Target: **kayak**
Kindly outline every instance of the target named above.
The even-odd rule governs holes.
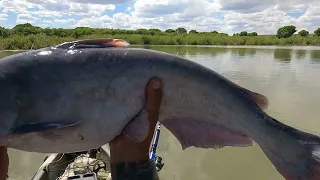
[[[45,158],[43,163],[33,177],[32,180],[111,180],[110,159],[110,149],[108,143],[99,148],[88,151],[83,152],[51,154]],[[150,158],[155,161],[156,169],[159,172],[163,168],[164,164],[161,157],[156,155],[156,151],[160,134],[160,122],[158,122],[155,130],[149,154]]]
[[[33,177],[32,180],[94,180],[111,180],[110,161],[110,150],[108,145],[106,144],[97,149],[91,150],[87,152],[80,152],[64,154],[65,153],[56,154],[52,154],[46,157],[43,163]]]

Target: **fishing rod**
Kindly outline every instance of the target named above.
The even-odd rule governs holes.
[[[158,172],[163,168],[164,164],[161,157],[156,155],[156,151],[157,147],[160,134],[160,129],[161,125],[159,121],[158,120],[157,124],[153,138],[153,139],[150,152],[150,159],[153,159],[155,161],[156,169]]]

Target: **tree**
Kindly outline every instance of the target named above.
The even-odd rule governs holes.
[[[247,36],[248,35],[247,31],[244,31],[240,32],[239,36]]]
[[[320,36],[320,28],[318,28],[318,29],[314,31],[314,33],[316,36]]]
[[[136,30],[137,34],[146,35],[148,32],[148,30],[146,29],[138,29]]]
[[[148,34],[153,35],[155,35],[158,34],[163,32],[159,29],[149,29],[148,32]]]
[[[89,35],[93,34],[93,29],[92,29],[88,27],[76,27],[73,31],[73,37],[78,38],[85,35]]]
[[[248,36],[257,36],[259,35],[255,32],[251,32],[253,33],[248,33]]]
[[[187,33],[187,30],[184,28],[180,27],[176,29],[176,33],[180,34]]]
[[[0,37],[4,37],[3,38],[10,36],[10,30],[0,26]]]
[[[165,33],[175,33],[175,30],[171,29],[167,29],[166,31],[165,29]]]
[[[276,37],[277,36],[279,38],[286,38],[290,37],[297,31],[295,26],[291,25],[289,26],[285,26],[283,27],[278,29]]]
[[[226,33],[219,33],[219,35],[224,36],[230,36]]]
[[[34,26],[29,23],[24,23],[26,24],[18,24],[13,28],[12,29],[12,33],[15,34],[21,34],[25,36],[34,34],[38,34],[42,32],[42,28],[35,26]]]
[[[190,30],[189,33],[192,34],[196,34],[199,33],[195,30]]]
[[[299,35],[303,37],[307,37],[309,34],[309,32],[305,30],[301,30],[299,33]]]

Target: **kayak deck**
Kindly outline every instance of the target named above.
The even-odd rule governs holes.
[[[105,144],[99,148],[88,152],[82,152],[63,154],[53,154],[45,158],[44,162],[38,170],[32,179],[33,180],[97,180],[95,179],[104,180],[111,180],[110,159],[110,152],[109,145]],[[164,165],[161,157],[156,155],[156,151],[160,134],[160,127],[161,125],[159,121],[156,127],[151,146],[151,149],[149,153],[150,159],[154,160],[156,167],[157,172],[161,171]]]
[[[105,145],[96,150],[90,151],[90,153],[86,152],[81,152],[65,154],[61,153],[62,154],[54,154],[50,155],[45,158],[44,162],[38,170],[32,179],[33,180],[68,180],[75,179],[73,180],[80,179],[96,179],[92,176],[96,176],[100,180],[111,180],[110,161],[110,151],[108,145]]]

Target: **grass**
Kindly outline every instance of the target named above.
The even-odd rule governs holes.
[[[43,34],[39,34],[24,36],[15,34],[5,38],[0,38],[0,50],[36,49],[50,46],[59,44],[63,42],[82,39],[105,38],[116,38],[123,39],[127,41],[133,45],[165,45],[263,45],[296,46],[294,45],[303,46],[311,45],[314,46],[320,46],[320,37],[316,36],[303,37],[298,35],[295,35],[289,38],[285,38],[279,39],[273,35],[267,35],[250,37],[248,36],[229,36],[218,34],[179,34],[165,33],[167,34],[155,35],[125,34],[93,34],[77,38],[71,37],[66,37],[50,36]]]

